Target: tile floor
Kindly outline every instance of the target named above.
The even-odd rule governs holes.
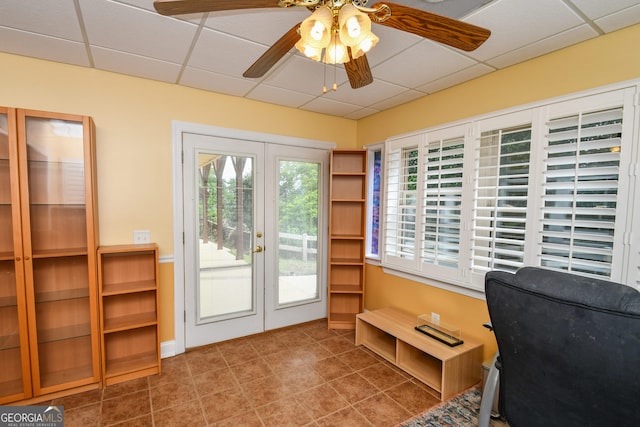
[[[113,385],[105,388],[55,400],[52,404],[65,406],[65,426],[282,426],[393,426],[439,403],[422,384],[365,348],[354,346],[354,331],[328,331],[325,321],[318,321],[199,348],[171,358],[162,359],[162,374]]]

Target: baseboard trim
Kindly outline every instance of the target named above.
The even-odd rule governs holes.
[[[170,341],[162,342],[161,342],[160,346],[161,354],[161,358],[166,358],[175,356],[177,354],[175,348],[175,340]]]

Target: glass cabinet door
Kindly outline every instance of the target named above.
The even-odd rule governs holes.
[[[91,226],[85,175],[86,151],[84,121],[73,116],[26,114],[19,122],[24,128],[21,133],[21,161],[26,163],[26,177],[22,175],[22,182],[29,182],[22,187],[23,221],[29,227],[22,227],[26,259],[25,269],[29,307],[31,357],[34,391],[35,395],[96,381],[98,372],[96,360],[96,332],[95,279],[91,279],[90,272],[95,271],[95,249],[92,238],[88,240]]]
[[[17,182],[17,147],[15,137],[15,118],[13,110],[0,107],[0,367],[0,404],[16,400],[30,397],[31,393],[29,369],[28,341],[23,273],[23,259],[19,233],[20,229]],[[16,234],[18,238],[14,238],[14,229]]]

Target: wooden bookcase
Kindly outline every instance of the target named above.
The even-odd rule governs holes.
[[[98,308],[96,279],[97,217],[95,186],[95,129],[91,117],[0,107],[0,276],[0,404],[21,401],[27,403],[98,387],[100,383]]]
[[[329,294],[328,309],[328,327],[332,329],[355,329],[356,315],[364,310],[365,276],[364,272],[365,266],[366,196],[367,182],[367,150],[333,150],[331,156],[329,240],[328,283]]]
[[[481,381],[483,349],[483,345],[468,337],[464,337],[464,344],[454,347],[450,347],[415,330],[418,317],[393,308],[384,308],[358,314],[356,330],[356,345],[363,345],[418,379],[428,386],[434,396],[441,400],[446,400]]]
[[[156,244],[101,246],[98,250],[98,277],[100,292],[100,302],[102,341],[102,371],[105,384],[108,385],[143,376],[160,373],[161,364],[160,353],[158,307],[158,249]]]

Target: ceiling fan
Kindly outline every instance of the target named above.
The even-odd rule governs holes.
[[[378,39],[370,30],[371,22],[414,34],[465,51],[472,51],[479,47],[491,35],[489,30],[457,20],[429,12],[398,4],[383,1],[366,8],[367,0],[154,0],[154,7],[159,14],[166,15],[175,15],[205,12],[282,7],[307,7],[312,13],[310,17],[292,27],[243,73],[244,78],[260,78],[294,47],[312,59],[332,64],[343,63],[352,88],[361,88],[373,82],[373,76],[365,53],[377,43]]]

